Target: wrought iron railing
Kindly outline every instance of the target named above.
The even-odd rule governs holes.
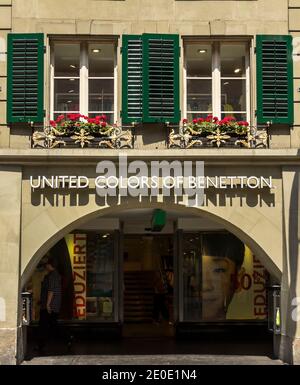
[[[269,142],[268,127],[247,127],[244,133],[236,132],[227,132],[218,128],[211,132],[198,130],[197,131],[188,126],[169,126],[169,137],[168,144],[169,148],[194,148],[227,147],[234,148],[238,147],[243,148],[269,148]]]
[[[134,148],[134,130],[135,124],[131,126],[109,126],[96,133],[92,133],[88,130],[84,128],[78,129],[71,133],[59,130],[51,126],[34,126],[32,136],[32,148],[43,148],[47,149],[60,148],[102,148],[117,149]],[[173,126],[169,125],[168,148],[209,148],[213,147],[240,148],[269,148],[269,142],[268,127],[247,127],[244,133],[238,132],[227,132],[218,128],[212,132],[196,130],[188,126]]]
[[[133,126],[109,126],[96,133],[92,133],[88,130],[84,128],[76,129],[70,134],[69,132],[58,130],[54,127],[50,126],[42,127],[34,126],[32,137],[32,148],[45,148],[49,149],[66,147],[64,148],[74,148],[78,147],[85,148],[85,147],[92,148],[108,148],[112,149],[133,148],[134,143],[133,136]]]

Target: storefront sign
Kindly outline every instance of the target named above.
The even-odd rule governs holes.
[[[68,248],[73,272],[74,290],[74,317],[78,319],[86,319],[86,269],[87,247],[87,238],[86,234],[68,234],[65,238]]]
[[[96,169],[96,174],[93,187],[90,179],[86,176],[64,175],[30,177],[30,185],[33,190],[38,189],[74,189],[78,190],[95,187],[96,194],[101,197],[153,197],[164,196],[162,197],[174,196],[177,204],[177,198],[186,197],[181,203],[191,207],[195,207],[202,206],[204,202],[204,193],[205,189],[231,189],[235,188],[244,189],[251,189],[274,188],[272,176],[256,176],[252,175],[248,176],[230,175],[204,176],[204,162],[200,161],[185,161],[173,160],[171,163],[165,160],[161,161],[152,161],[149,163],[137,160],[128,163],[126,155],[119,155],[119,162],[107,161],[102,161],[97,164]]]

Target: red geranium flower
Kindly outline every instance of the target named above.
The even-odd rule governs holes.
[[[65,117],[64,115],[59,115],[56,120],[56,123],[59,123],[66,118]]]
[[[228,121],[236,121],[236,118],[235,118],[231,116],[229,116],[228,119]]]
[[[236,123],[239,124],[237,125],[248,127],[249,125],[250,124],[246,121],[240,121]]]
[[[107,123],[105,122],[101,122],[101,127],[106,127],[107,125]]]
[[[77,113],[76,114],[70,113],[72,114],[69,114],[68,113],[67,118],[72,121],[76,121],[80,119],[81,115]]]
[[[183,124],[186,124],[188,122],[188,118],[187,120],[186,118],[182,120]]]
[[[56,127],[57,125],[55,121],[51,120],[50,119],[50,124],[52,127]]]
[[[226,124],[232,122],[230,121],[235,121],[236,119],[235,118],[231,116],[228,116],[223,119],[223,124]]]

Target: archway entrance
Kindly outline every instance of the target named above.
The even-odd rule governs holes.
[[[40,308],[39,287],[44,278],[43,264],[49,257],[56,260],[56,267],[62,279],[62,300],[59,318],[58,345],[50,341],[51,353],[57,348],[64,355],[70,335],[74,337],[72,347],[75,354],[92,353],[115,350],[117,345],[112,343],[113,338],[123,342],[120,347],[123,352],[139,339],[138,346],[141,346],[141,338],[148,341],[149,351],[153,351],[153,340],[161,347],[161,339],[168,339],[169,355],[180,346],[169,341],[187,341],[191,335],[196,345],[191,348],[200,351],[210,348],[206,336],[217,336],[218,348],[230,352],[226,340],[238,335],[241,340],[252,337],[251,347],[238,345],[245,353],[254,350],[254,345],[263,339],[266,345],[257,345],[269,355],[272,350],[272,335],[268,333],[268,310],[267,287],[277,281],[247,245],[218,223],[198,216],[183,216],[180,212],[157,210],[148,208],[123,211],[96,218],[81,225],[67,234],[44,256],[26,284],[26,290],[33,292],[33,321],[29,331],[29,351],[36,342]]]

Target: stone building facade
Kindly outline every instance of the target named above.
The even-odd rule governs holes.
[[[84,1],[28,0],[0,0],[0,227],[1,231],[0,246],[0,362],[12,364],[22,361],[26,328],[22,326],[21,293],[40,260],[59,240],[85,223],[104,216],[117,218],[123,210],[160,209],[177,214],[178,218],[204,218],[231,232],[248,245],[273,277],[273,283],[280,285],[280,333],[274,336],[274,353],[286,362],[300,363],[300,322],[295,315],[300,294],[299,233],[299,205],[300,92],[300,48],[299,0],[262,0],[235,1],[133,0],[88,0]],[[161,200],[126,198],[120,204],[99,201],[94,197],[95,169],[97,162],[104,160],[118,161],[119,153],[126,154],[129,160],[200,160],[205,162],[205,174],[211,176],[230,175],[273,177],[273,188],[243,190],[240,184],[233,190],[208,190],[203,205],[192,208],[177,204],[168,197]],[[125,58],[125,35],[140,42],[156,36],[177,36],[180,50],[178,57],[178,103],[171,105],[181,113],[180,118],[143,120],[144,111],[131,119],[128,110],[130,101],[124,97]],[[23,36],[30,40],[37,35],[43,38],[42,98],[34,102],[42,108],[44,117],[36,120],[18,117],[18,100],[13,101],[16,75],[9,57],[9,37]],[[105,113],[112,124],[117,121],[122,130],[113,132],[119,138],[121,134],[128,146],[123,146],[112,135],[98,139],[109,141],[109,146],[90,145],[75,146],[73,142],[51,147],[43,128],[65,111],[95,115]],[[184,137],[182,118],[194,119],[211,113],[226,116],[236,114],[238,120],[250,122],[251,130],[233,139],[233,145],[227,145],[228,138],[214,137],[214,141],[206,146],[207,136]],[[266,57],[258,57],[260,39],[274,43],[290,45],[283,62],[276,62],[276,53],[272,53],[275,64],[286,66],[290,63],[292,68],[283,80],[275,77],[281,72],[270,71],[271,81],[278,81],[277,107],[270,112],[257,102],[266,103],[265,89],[258,84],[262,69]],[[78,192],[78,197],[62,190],[33,192],[29,180],[40,175],[87,175],[92,187]],[[95,74],[87,73],[86,60],[94,60],[91,55],[107,51],[112,52],[104,67],[113,61],[113,71],[107,76],[106,69],[99,75],[95,58]],[[88,92],[93,86],[97,81],[108,95],[106,100],[96,89],[95,97]],[[228,67],[231,59],[240,65],[229,76]],[[73,90],[66,90],[65,79],[76,84]],[[200,54],[211,55],[206,68]],[[280,104],[280,91],[289,97]],[[233,85],[232,95],[223,87]],[[160,98],[160,109],[168,108]],[[139,97],[144,100],[146,92],[144,88]],[[237,139],[244,140],[244,145],[234,143]],[[71,73],[65,73],[64,60]],[[30,105],[30,97],[24,92],[24,97]],[[260,117],[260,110],[271,118]],[[54,133],[54,141],[62,139]],[[77,106],[68,110],[68,103]],[[71,64],[70,57],[79,63]],[[191,144],[198,139],[198,146]],[[193,46],[197,52],[191,53]],[[97,107],[89,107],[89,102]]]

